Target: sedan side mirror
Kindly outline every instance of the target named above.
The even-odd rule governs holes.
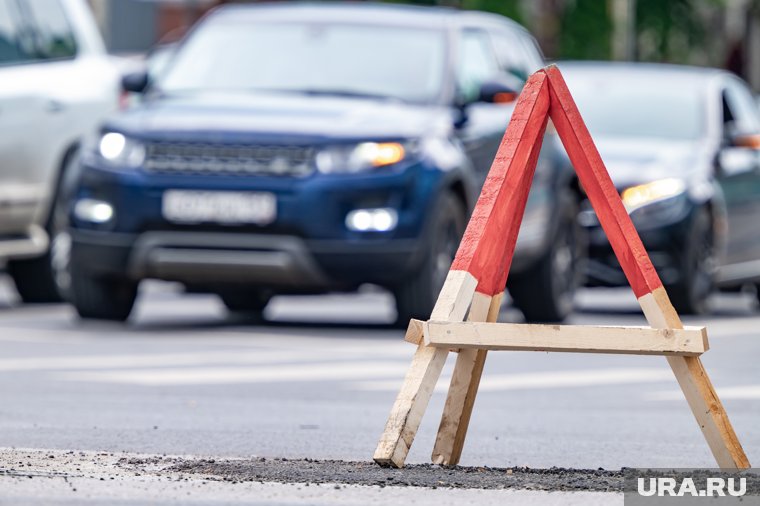
[[[508,82],[508,79],[502,78],[485,81],[480,87],[478,99],[477,101],[486,103],[501,104],[508,104],[514,102],[517,98],[519,94],[519,88],[514,83]]]
[[[729,176],[751,172],[757,168],[760,160],[758,151],[744,147],[725,147],[720,152],[718,156],[718,163],[719,169],[724,175]]]
[[[143,71],[126,74],[122,77],[121,84],[123,90],[127,92],[138,93],[143,93],[147,88],[149,81],[148,72]]]
[[[760,149],[760,134],[737,134],[732,137],[731,142],[732,146],[739,148],[748,148],[757,150]]]

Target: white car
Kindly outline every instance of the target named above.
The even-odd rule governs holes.
[[[65,186],[66,176],[76,164],[79,147],[85,137],[94,133],[101,121],[119,107],[119,71],[109,58],[86,0],[0,0],[0,260],[4,260],[24,302],[46,302],[59,300],[50,250],[51,238],[61,226],[55,204],[63,201],[60,189]]]

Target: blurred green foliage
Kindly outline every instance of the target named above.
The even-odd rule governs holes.
[[[560,26],[556,57],[560,59],[583,59],[604,60],[612,58],[612,43],[613,23],[608,10],[610,2],[597,0],[577,0],[566,6],[559,15],[560,19]]]
[[[705,49],[708,32],[704,15],[712,9],[723,7],[724,0],[637,0],[636,16],[638,60],[650,61],[687,62],[691,53]]]
[[[392,0],[398,3],[410,3],[424,5],[441,5],[499,13],[511,18],[525,26],[537,35],[548,57],[560,59],[612,59],[614,26],[611,8],[613,0]],[[635,56],[637,60],[688,63],[694,54],[705,51],[710,33],[708,23],[725,4],[726,0],[635,0]]]

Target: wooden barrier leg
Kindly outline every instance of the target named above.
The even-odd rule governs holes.
[[[667,357],[670,366],[714,456],[721,469],[742,469],[749,468],[750,464],[724,408],[705,370],[699,357]],[[651,293],[639,298],[640,305],[650,325],[655,328],[683,328],[680,319],[673,308],[664,289],[659,287]]]
[[[432,456],[433,463],[444,465],[455,465],[459,462],[482,373],[487,354],[487,350],[467,349],[461,349],[458,355],[451,381]],[[475,292],[469,315],[467,320],[493,322],[497,320],[501,304],[503,293],[491,297]]]
[[[667,357],[669,363],[710,448],[720,468],[725,469],[742,469],[749,468],[750,464],[735,433],[727,414],[702,364],[700,357]]]
[[[378,464],[386,466],[402,467],[404,463],[449,352],[449,350],[427,346],[421,341],[417,348],[411,365],[391,412],[383,433],[374,454],[373,458]],[[463,271],[450,271],[439,296],[431,316],[448,321],[463,321],[478,282],[471,274]]]
[[[378,464],[386,466],[403,467],[407,455],[420,424],[425,411],[449,352],[445,349],[424,346],[424,341],[418,347],[409,370],[392,409],[391,415],[373,457]]]

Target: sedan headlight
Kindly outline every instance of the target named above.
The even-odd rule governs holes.
[[[686,191],[686,184],[682,179],[674,178],[667,178],[648,183],[627,188],[621,193],[621,197],[626,209],[629,213],[643,206],[679,195]]]
[[[332,146],[324,148],[316,154],[315,161],[318,170],[323,173],[353,173],[390,165],[400,162],[409,154],[410,148],[409,144],[397,142],[361,142],[363,143],[341,146]]]
[[[110,164],[117,166],[124,166],[133,167],[141,165],[145,159],[145,146],[141,143],[122,134],[117,132],[107,132],[102,134],[97,144],[96,150],[101,159]]]

